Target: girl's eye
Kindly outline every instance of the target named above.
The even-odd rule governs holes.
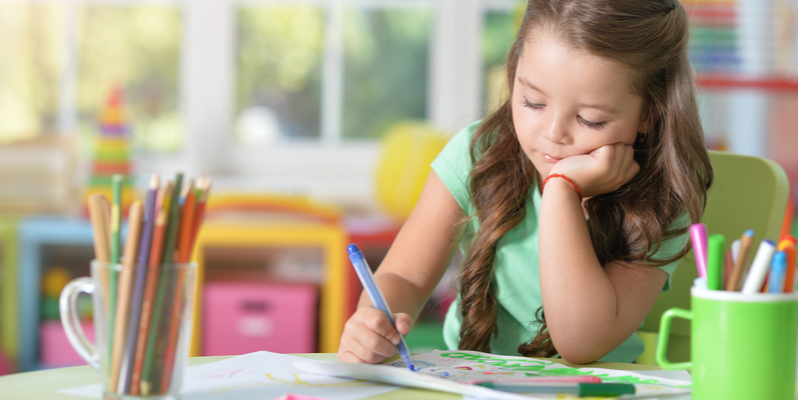
[[[533,103],[524,98],[523,99],[523,106],[528,108],[537,109],[543,108],[544,106],[543,104]]]
[[[583,125],[589,128],[598,130],[603,128],[606,123],[605,121],[599,122],[593,122],[586,120],[582,117],[578,116],[579,122]]]

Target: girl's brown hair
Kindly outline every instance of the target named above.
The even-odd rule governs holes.
[[[713,176],[695,99],[695,90],[687,51],[688,31],[687,14],[677,0],[529,0],[520,29],[507,57],[507,77],[508,93],[512,93],[520,53],[528,36],[546,30],[572,49],[616,61],[630,69],[632,89],[642,98],[644,115],[653,129],[634,144],[635,156],[641,170],[630,182],[613,192],[589,198],[584,202],[593,247],[601,265],[617,260],[660,266],[675,262],[689,250],[688,243],[680,253],[669,259],[652,259],[662,241],[685,233],[689,225],[670,229],[680,215],[687,212],[692,223],[699,222]],[[466,255],[460,275],[461,317],[459,348],[490,352],[490,342],[497,332],[497,304],[492,283],[495,252],[499,239],[525,218],[525,202],[537,172],[519,145],[514,129],[510,97],[479,125],[472,141],[473,168],[469,180],[471,196],[480,226]],[[537,313],[542,326],[530,343],[520,345],[518,351],[524,356],[549,357],[557,353],[549,337],[541,307]]]

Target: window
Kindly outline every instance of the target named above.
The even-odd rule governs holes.
[[[379,138],[393,123],[410,119],[424,120],[426,116],[427,76],[431,17],[428,7],[413,7],[389,9],[367,9],[354,7],[347,9],[344,15],[344,68],[342,138]]]
[[[122,93],[122,106],[125,113],[125,121],[137,146],[142,149],[169,152],[175,152],[183,148],[184,130],[178,107],[178,78],[181,23],[179,11],[175,6],[148,4],[141,5],[88,3],[78,8],[77,19],[77,85],[76,106],[79,131],[84,136],[91,137],[98,132],[98,117],[112,90],[119,88]]]
[[[38,136],[45,132],[55,132],[59,110],[59,101],[57,89],[60,84],[59,79],[62,66],[59,56],[63,49],[63,43],[57,39],[62,28],[63,10],[53,1],[31,2],[18,2],[0,2],[0,46],[3,50],[0,54],[0,144]]]
[[[255,6],[240,8],[237,13],[236,121],[233,133],[239,143],[248,145],[273,144],[279,140],[320,139],[320,132],[322,72],[325,20],[324,10],[315,6]]]

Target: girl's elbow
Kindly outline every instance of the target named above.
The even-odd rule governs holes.
[[[576,364],[586,364],[594,362],[601,357],[596,355],[589,351],[580,351],[570,350],[565,352],[559,352],[560,357],[569,363]]]
[[[556,350],[562,359],[570,363],[577,364],[587,364],[596,361],[604,355],[598,352],[597,346],[594,346],[586,340],[572,340],[565,343],[560,343],[554,342],[556,345]]]

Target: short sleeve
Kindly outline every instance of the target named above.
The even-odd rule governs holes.
[[[469,174],[472,168],[472,163],[470,155],[471,141],[479,122],[475,122],[459,132],[450,140],[431,165],[432,168],[454,197],[464,212],[469,213],[471,204],[468,186]]]
[[[670,258],[680,253],[688,242],[690,237],[688,228],[685,233],[663,241],[659,249],[653,256],[654,259],[661,260]],[[662,290],[670,290],[672,277],[674,272],[680,261],[680,259],[672,263],[659,267],[669,275],[668,279]],[[688,212],[685,212],[676,219],[670,227],[670,229],[678,229],[688,227],[690,223],[690,218]]]

